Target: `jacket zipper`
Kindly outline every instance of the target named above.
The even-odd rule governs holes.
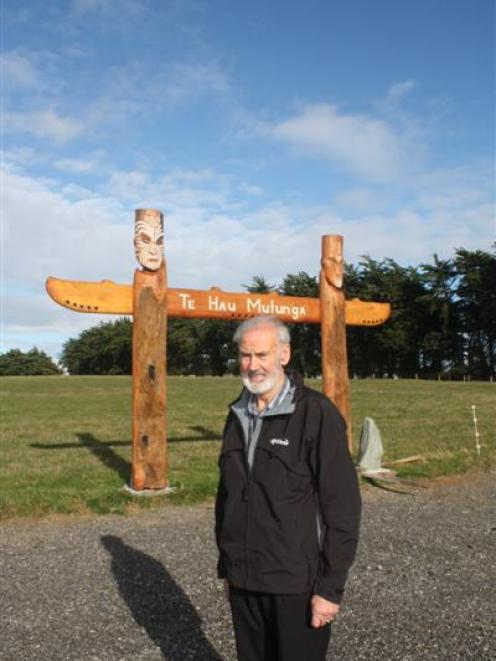
[[[246,504],[245,532],[244,545],[245,569],[244,588],[248,590],[248,584],[250,576],[250,571],[248,547],[248,535],[250,516],[250,489],[253,481],[252,470],[248,464],[247,449],[247,439],[245,439],[245,447],[243,453],[244,466],[245,466],[246,479],[242,495],[243,500]],[[244,437],[244,431],[240,422],[237,416],[235,416],[235,420],[241,433],[241,437]]]
[[[243,499],[246,503],[245,541],[244,547],[246,571],[245,578],[245,589],[249,589],[248,585],[250,578],[250,569],[248,543],[248,537],[250,518],[250,492],[253,484],[254,470],[258,450],[258,446],[261,440],[264,440],[264,432],[266,428],[266,424],[267,418],[263,418],[256,446],[253,455],[252,467],[249,466],[247,454],[248,447],[247,445],[244,454],[244,459],[247,478],[243,491]],[[283,434],[285,435],[289,422],[290,416],[287,414],[284,426]],[[237,419],[237,424],[241,427],[240,421]],[[244,430],[241,428],[242,435]]]

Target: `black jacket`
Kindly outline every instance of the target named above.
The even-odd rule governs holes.
[[[274,593],[299,593],[311,591],[335,603],[340,603],[348,571],[354,559],[358,538],[361,503],[355,470],[348,450],[345,424],[337,409],[324,395],[304,386],[297,374],[294,413],[264,418],[255,454],[252,470],[248,469],[242,427],[237,417],[231,410],[226,421],[219,464],[220,476],[216,505],[216,535],[219,552],[218,575],[234,586],[250,590]],[[322,543],[319,542],[317,521],[318,513],[324,526]]]

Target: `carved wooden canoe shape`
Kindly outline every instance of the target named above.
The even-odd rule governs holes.
[[[320,323],[320,298],[282,296],[276,293],[262,294],[225,292],[214,287],[209,290],[181,289],[168,288],[166,297],[167,313],[168,317],[205,318],[214,318],[239,320],[263,314],[276,316],[284,321],[299,323]],[[110,280],[91,282],[68,280],[49,277],[46,282],[47,292],[55,302],[71,310],[86,313],[95,313],[125,315],[133,315],[133,285],[115,283]],[[356,326],[377,326],[385,322],[390,316],[391,308],[389,303],[369,302],[358,299],[346,300],[345,308],[346,324]]]

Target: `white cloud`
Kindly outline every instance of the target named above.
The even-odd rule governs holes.
[[[86,328],[114,319],[115,316],[75,313],[56,304],[50,299],[43,286],[34,291],[27,293],[20,293],[13,287],[8,287],[2,302],[2,326],[0,336],[0,351],[6,351],[12,348],[19,348],[24,351],[36,346],[55,357],[59,354],[64,341],[71,337],[75,337]]]
[[[81,174],[94,173],[98,171],[101,173],[105,163],[106,153],[104,150],[98,150],[83,157],[75,158],[65,158],[56,160],[54,163],[55,168],[63,172],[70,173]]]
[[[468,164],[462,164],[454,168],[437,168],[417,174],[409,183],[411,188],[416,191],[415,203],[418,208],[429,212],[433,210],[457,211],[462,209],[473,208],[486,202],[494,204],[495,198],[494,178],[495,168],[494,162],[482,159]]]
[[[239,187],[240,192],[245,195],[259,197],[264,195],[265,193],[264,189],[260,186],[247,183],[241,183]]]
[[[27,288],[42,287],[47,275],[65,276],[59,270],[66,271],[67,277],[88,278],[96,263],[102,271],[105,263],[110,278],[121,275],[121,260],[132,260],[132,245],[126,246],[126,228],[118,223],[122,216],[122,208],[116,201],[83,195],[74,199],[62,193],[59,186],[52,182],[45,182],[15,173],[7,172],[4,179],[3,214],[4,221],[3,226],[4,239],[7,247],[4,262],[8,283]]]
[[[40,156],[35,150],[30,147],[14,147],[14,148],[0,152],[1,163],[8,163],[11,170],[15,170],[19,166],[23,166],[25,167],[36,164],[40,161]]]
[[[4,127],[7,132],[19,132],[28,133],[52,141],[57,144],[63,144],[78,136],[83,130],[83,125],[80,121],[67,116],[65,117],[59,115],[51,109],[32,112],[21,112],[17,113],[7,112],[4,113]]]
[[[97,72],[83,68],[90,77],[85,79],[86,88],[81,90],[78,79],[71,81],[70,96],[75,99],[82,94],[84,100],[71,110],[71,101],[66,83],[67,47],[63,55],[48,51],[10,52],[5,54],[2,63],[6,95],[3,125],[4,132],[30,135],[47,140],[57,145],[63,145],[82,135],[95,135],[102,126],[115,131],[118,124],[131,128],[144,119],[160,116],[159,122],[164,122],[163,111],[175,113],[183,106],[192,104],[205,96],[221,98],[230,91],[229,77],[217,62],[210,60],[200,61],[170,61],[159,63],[152,71],[141,61],[128,62],[125,66],[109,67]],[[75,159],[58,159],[57,168],[69,171],[85,171],[89,164],[77,163]],[[93,82],[88,95],[88,79]],[[36,98],[32,93],[36,87]]]
[[[177,62],[167,67],[162,71],[157,79],[151,82],[150,87],[155,89],[156,95],[165,99],[168,103],[176,104],[193,96],[199,96],[206,93],[224,93],[230,88],[227,76],[216,63],[199,64],[199,63]]]
[[[72,183],[63,185],[60,189],[60,192],[62,196],[70,200],[95,199],[100,199],[101,196],[96,193],[92,190],[78,184]]]
[[[397,82],[393,83],[390,87],[387,93],[386,97],[386,101],[390,103],[396,103],[403,98],[413,91],[415,87],[415,82],[410,79],[405,81]]]
[[[373,188],[352,188],[342,190],[333,197],[332,205],[347,212],[353,212],[370,213],[374,211],[378,212],[385,208],[390,200],[390,196],[384,192]]]
[[[17,86],[30,88],[39,86],[39,75],[32,63],[28,58],[16,52],[12,51],[6,53],[1,56],[0,65],[5,86]]]
[[[174,112],[185,105],[193,103],[204,96],[221,97],[227,93],[230,88],[228,76],[216,62],[175,62],[162,65],[158,64],[154,71],[150,71],[138,63],[129,64],[124,67],[112,68],[107,71],[102,90],[87,106],[85,112],[86,125],[91,128],[103,125],[113,125],[117,122],[128,123],[130,118],[158,116],[157,122],[164,123],[163,111]]]
[[[406,146],[401,137],[392,126],[384,121],[365,116],[340,113],[335,105],[323,104],[307,105],[297,116],[281,122],[273,127],[272,136],[297,148],[310,156],[324,158],[333,163],[344,165],[350,172],[375,180],[386,180],[395,178],[404,171],[407,160]]]
[[[215,175],[211,169],[187,171],[181,170],[172,171],[167,175],[153,179],[144,171],[119,171],[112,173],[105,187],[106,195],[129,201],[136,208],[149,206],[161,208],[172,211],[176,209],[187,210],[191,213],[197,208],[228,207],[228,202],[225,192],[228,180],[225,176]]]
[[[165,212],[166,253],[170,286],[206,289],[214,285],[236,292],[255,275],[263,275],[269,282],[280,283],[285,275],[304,270],[315,276],[319,269],[320,237],[324,234],[342,234],[345,238],[345,258],[354,263],[364,253],[378,259],[391,257],[400,263],[417,265],[436,252],[442,257],[452,257],[454,247],[488,250],[494,237],[494,214],[487,191],[480,184],[482,171],[469,168],[433,173],[432,189],[427,174],[412,181],[418,196],[407,206],[392,198],[393,210],[342,207],[339,213],[327,206],[313,207],[294,206],[277,201],[250,197],[249,206],[239,195],[244,183],[209,168],[191,171],[178,170],[165,176],[136,171],[113,173],[103,191],[84,189],[75,182],[62,185],[58,181],[37,179],[22,174],[19,164],[16,170],[8,172],[4,182],[3,216],[4,220],[4,285],[7,301],[7,312],[4,332],[6,347],[21,345],[26,348],[35,344],[50,352],[58,351],[63,340],[98,322],[100,318],[73,313],[58,307],[45,295],[44,286],[46,276],[85,280],[112,279],[117,282],[131,283],[136,265],[132,248],[134,209],[143,206],[156,206]],[[374,191],[359,189],[352,194],[365,199]],[[447,206],[444,199],[451,194],[454,203]],[[443,191],[440,198],[434,196],[435,190]]]

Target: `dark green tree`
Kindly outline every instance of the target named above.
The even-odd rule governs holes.
[[[318,324],[288,323],[292,340],[292,355],[290,364],[301,374],[311,377],[319,375],[321,371],[321,361],[320,328]],[[316,277],[311,276],[303,271],[296,274],[288,274],[279,288],[279,293],[286,296],[319,297],[319,285]]]
[[[442,260],[434,253],[433,264],[420,264],[420,271],[421,277],[425,290],[422,301],[425,306],[426,322],[422,345],[423,374],[434,377],[443,372],[450,375],[456,372],[463,373],[463,347],[464,341],[460,321],[460,306],[456,296],[456,282],[457,274],[454,260]]]
[[[13,349],[5,353],[0,355],[0,376],[22,376],[45,375],[58,375],[63,372],[46,353],[34,347],[25,353],[18,349]]]
[[[457,276],[456,294],[459,299],[461,322],[461,329],[465,338],[465,357],[469,374],[477,378],[486,378],[490,376],[496,377],[496,243],[492,253],[479,250],[471,251],[461,248],[456,250],[455,261]]]
[[[201,339],[201,328],[199,320],[177,318],[179,319],[168,319],[167,338],[167,369],[169,374],[203,374],[206,369],[206,365],[202,362]]]
[[[202,353],[207,365],[207,372],[212,375],[221,376],[227,372],[232,370],[232,366],[237,364],[237,349],[233,343],[232,339],[237,323],[229,321],[207,319],[202,321]]]
[[[470,374],[475,378],[496,377],[496,252],[470,251],[459,248],[453,260],[442,260],[434,255],[432,264],[422,264],[417,267],[403,267],[390,258],[379,261],[364,256],[357,265],[347,265],[344,283],[346,300],[357,297],[367,301],[386,301],[392,304],[392,318],[380,327],[347,327],[349,373],[361,376],[395,374],[402,377]],[[236,324],[228,321],[205,319],[170,319],[168,323],[167,359],[169,374],[221,374],[237,371],[237,356],[232,337]],[[76,339],[69,339],[64,346],[61,363],[73,374],[130,374],[131,368],[132,322],[128,319],[121,319],[86,330]],[[318,324],[289,324],[292,337],[292,366],[309,377],[321,373],[320,329]],[[319,297],[318,279],[304,272],[286,275],[278,291],[281,295]],[[1,374],[21,372],[11,370],[28,369],[21,351],[15,350],[0,358]],[[252,293],[267,293],[275,290],[262,276],[255,276],[245,288]],[[36,355],[28,361],[32,371]]]
[[[272,292],[276,290],[276,286],[272,285],[265,280],[264,276],[253,276],[251,283],[247,285],[243,283],[242,287],[246,289],[250,293],[268,293]]]
[[[235,327],[233,322],[211,319],[171,319],[168,325],[167,358],[168,372],[172,374],[210,374],[220,376],[230,370],[237,354],[232,343],[232,337]]]
[[[389,258],[378,262],[365,255],[357,266],[346,267],[345,292],[347,299],[357,297],[365,300],[390,302],[392,307],[391,319],[380,327],[348,327],[348,354],[351,373],[363,376],[374,374],[381,376],[394,374],[407,377],[412,377],[419,372],[421,365],[421,344],[426,321],[425,308],[422,302],[424,289],[418,270],[412,267],[402,267]]]
[[[127,318],[122,318],[115,321],[103,322],[98,325],[84,331],[75,339],[70,339],[64,344],[61,359],[61,363],[66,367],[70,374],[93,374],[98,375],[121,374],[131,374],[132,368],[132,321]]]

